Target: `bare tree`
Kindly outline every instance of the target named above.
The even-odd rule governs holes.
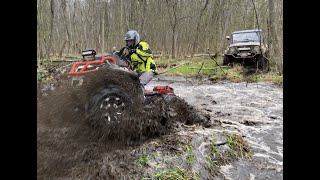
[[[50,3],[50,10],[51,14],[50,21],[50,32],[48,40],[48,44],[46,54],[47,52],[47,59],[50,60],[50,55],[52,44],[52,36],[53,32],[54,18],[54,7],[55,5],[54,0],[51,0]]]
[[[274,5],[274,1],[272,0],[268,0],[269,8],[269,20],[270,34],[269,45],[271,50],[271,54],[273,55],[277,55],[280,53],[276,50],[278,49],[277,46],[278,42],[277,35],[276,26],[277,24],[275,20]]]
[[[192,51],[192,55],[196,54],[195,53],[196,47],[197,49],[198,43],[199,34],[201,31],[201,26],[200,28],[202,18],[205,10],[207,8],[209,1],[210,0],[206,0],[205,3],[204,7],[200,10],[199,19],[198,17],[197,27],[196,29],[194,41]]]
[[[178,17],[177,13],[178,5],[178,1],[173,1],[169,2],[169,0],[166,0],[166,1],[168,8],[168,13],[171,18],[170,19],[170,23],[172,31],[172,45],[171,54],[172,58],[175,58],[176,56],[175,48],[176,49],[177,29],[179,22],[180,22],[184,19],[190,17],[188,16]]]

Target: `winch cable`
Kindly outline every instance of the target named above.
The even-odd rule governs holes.
[[[177,66],[164,71],[156,74],[157,75],[163,74],[167,72],[177,68],[183,65],[187,64],[188,63],[185,63],[181,64]]]

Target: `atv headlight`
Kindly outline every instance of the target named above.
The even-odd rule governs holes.
[[[257,53],[261,53],[260,46],[254,46],[253,50]]]
[[[230,47],[229,49],[229,53],[232,54],[236,53],[236,51],[237,51],[235,47]]]

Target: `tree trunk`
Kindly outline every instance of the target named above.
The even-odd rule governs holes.
[[[50,14],[51,12],[50,21],[50,32],[48,40],[48,44],[46,53],[47,55],[47,60],[49,61],[51,56],[50,53],[51,53],[52,41],[53,28],[54,20],[54,0],[51,0],[50,3]]]
[[[172,58],[175,58],[175,49],[176,41],[175,43],[176,39],[176,27],[175,25],[173,29],[172,30],[172,34],[173,32],[172,37],[172,49],[171,54]]]
[[[70,37],[69,30],[67,22],[67,18],[66,14],[67,14],[66,10],[66,6],[67,4],[66,0],[62,0],[61,7],[63,11],[64,26],[66,34],[66,39],[63,44],[63,49],[61,49],[60,53],[60,57],[62,56],[63,50],[65,46],[66,43],[67,46],[67,50],[66,54],[69,54],[70,46]]]
[[[275,22],[274,4],[274,1],[272,0],[270,0],[268,1],[269,5],[269,17],[270,35],[270,40],[269,44],[271,56],[275,56],[279,55],[279,54],[277,46],[278,42],[277,37],[276,26],[277,22]]]
[[[198,45],[199,34],[201,30],[200,26],[201,24],[203,14],[208,5],[208,2],[210,1],[206,0],[204,7],[201,9],[197,25],[195,35],[195,37],[192,50],[192,57],[195,53],[196,49]]]
[[[101,31],[102,35],[102,36],[101,40],[102,38],[101,42],[102,40],[101,52],[103,53],[105,50],[105,43],[104,45],[105,41],[105,31],[104,33],[105,27],[105,11],[102,10],[102,28],[101,26],[102,30],[102,33]],[[105,8],[107,7],[105,6],[104,6]]]

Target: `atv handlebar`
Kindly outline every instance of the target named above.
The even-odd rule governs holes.
[[[128,61],[130,58],[131,53],[130,55],[129,51],[130,50],[128,46],[125,46],[121,48],[118,53],[118,56],[122,59],[126,61]],[[127,51],[124,55],[124,50],[128,50]]]

